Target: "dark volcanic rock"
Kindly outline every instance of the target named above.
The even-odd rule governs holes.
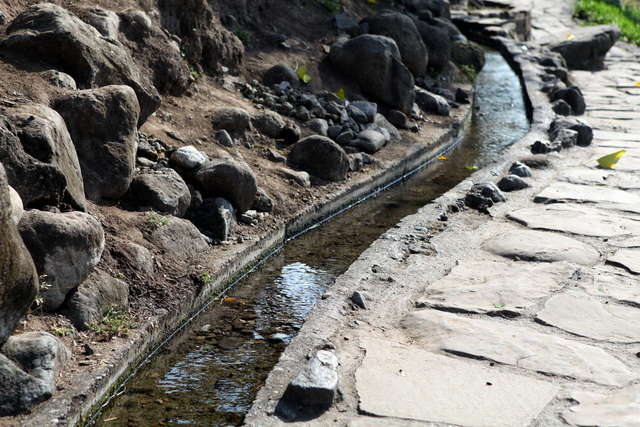
[[[514,162],[511,166],[509,170],[509,173],[520,177],[531,177],[532,175],[530,168],[528,166],[521,162]]]
[[[450,106],[445,98],[420,88],[416,88],[416,95],[415,99],[416,103],[424,112],[444,116],[449,116],[450,112]]]
[[[473,186],[465,196],[465,204],[469,207],[482,211],[483,211],[497,203],[506,201],[506,198],[502,192],[492,183],[481,183],[473,185]]]
[[[211,199],[204,199],[202,205],[192,213],[193,222],[202,230],[211,237],[219,241],[224,241],[230,238],[236,223],[235,214],[235,210],[232,204],[223,198],[218,197]]]
[[[231,202],[240,213],[250,209],[254,201],[257,190],[256,178],[253,172],[246,164],[230,159],[215,159],[208,162],[196,172],[195,179],[201,191],[206,195],[223,197]]]
[[[471,66],[477,73],[484,67],[485,59],[484,50],[480,46],[473,42],[466,40],[458,40],[453,43],[451,51],[452,61],[459,66]]]
[[[148,170],[135,176],[129,188],[126,199],[129,204],[138,208],[149,208],[161,213],[169,214],[180,217],[185,214],[191,203],[191,195],[189,189],[184,181],[177,172],[169,168],[164,168],[157,170]]]
[[[549,135],[550,139],[554,140],[557,138],[558,134],[561,129],[570,129],[578,132],[577,146],[588,146],[592,143],[593,137],[593,132],[591,127],[585,123],[577,119],[560,118],[553,121],[549,129]]]
[[[562,145],[558,143],[549,141],[543,141],[537,140],[530,146],[531,154],[547,154],[553,152],[558,152],[562,150]]]
[[[571,108],[571,113],[574,115],[581,115],[585,113],[586,107],[584,97],[581,90],[576,86],[571,86],[567,88],[561,88],[554,91],[551,95],[551,101],[564,100]]]
[[[502,178],[497,184],[498,188],[502,191],[508,192],[520,190],[524,189],[529,187],[530,185],[520,177],[516,175],[509,175]]]
[[[577,28],[574,32],[574,37],[570,40],[563,40],[550,46],[551,50],[562,55],[570,69],[591,70],[599,70],[604,68],[604,58],[607,53],[619,38],[621,34],[620,30],[614,25],[608,25],[604,26],[593,26]]]
[[[299,81],[299,78],[296,73],[290,66],[279,64],[272,67],[265,72],[262,77],[263,84],[267,86],[272,86],[280,83],[284,81],[288,82],[293,86],[297,85]]]
[[[328,138],[316,135],[313,135],[301,140],[293,146],[288,158],[288,163],[293,167],[301,169],[325,180],[332,181],[339,181],[345,179],[349,168],[349,162],[348,157],[344,150],[337,144]]]

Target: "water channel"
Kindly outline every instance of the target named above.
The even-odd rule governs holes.
[[[198,425],[206,426],[235,426],[241,424],[258,391],[286,345],[301,327],[307,315],[319,298],[362,252],[381,234],[405,217],[448,190],[472,173],[474,168],[488,165],[498,157],[500,152],[524,135],[529,125],[526,116],[520,84],[517,77],[498,53],[488,51],[486,64],[476,81],[475,107],[469,129],[460,143],[446,154],[447,160],[435,160],[407,179],[325,223],[288,242],[284,247],[200,315],[182,332],[156,353],[102,410],[93,423],[102,426]]]

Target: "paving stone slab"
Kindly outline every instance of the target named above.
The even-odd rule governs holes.
[[[583,265],[593,265],[599,261],[600,255],[596,249],[589,245],[557,233],[516,229],[518,228],[502,227],[506,229],[486,241],[483,245],[484,249],[494,254],[508,258],[530,261],[549,262],[567,261]]]
[[[579,283],[581,288],[591,295],[615,299],[616,301],[627,304],[635,305],[640,307],[640,278],[621,271],[612,271],[607,267],[597,267],[590,271],[588,276],[584,277]]]
[[[410,337],[425,350],[446,352],[469,357],[490,360],[536,372],[579,379],[614,386],[623,386],[639,377],[620,361],[600,348],[548,334],[539,333],[529,328],[485,320],[469,318],[433,310],[421,310],[409,314],[403,321],[403,325]]]
[[[582,426],[621,427],[640,427],[640,384],[636,384],[615,392],[608,395],[604,395],[591,392],[574,392],[571,397],[580,403],[570,408],[562,413],[562,417],[571,425]]]
[[[602,169],[597,169],[582,167],[576,167],[567,169],[561,173],[560,179],[569,183],[585,185],[593,185],[619,188],[623,190],[640,190],[640,178],[638,175],[624,172]]]
[[[508,213],[507,217],[533,229],[558,231],[587,236],[612,238],[620,236],[640,234],[640,218],[636,219],[626,217],[606,211],[573,204],[560,204],[521,209]]]
[[[391,418],[378,418],[374,417],[362,416],[362,417],[349,421],[347,425],[349,427],[418,427],[433,426],[433,423],[428,423],[416,421],[402,420],[398,420]]]
[[[634,120],[638,120],[638,113],[634,111],[610,111],[596,110],[592,110],[588,115],[588,117],[600,118],[621,121]]]
[[[516,316],[520,315],[524,310],[537,304],[540,299],[547,297],[553,292],[561,289],[576,269],[565,263],[540,264],[536,263],[505,261],[475,260],[473,261],[464,261],[453,269],[448,275],[429,286],[424,296],[417,301],[417,305],[449,311]]]
[[[537,314],[536,319],[545,324],[551,325],[577,335],[591,338],[595,340],[619,343],[640,343],[640,309],[613,303],[605,303],[591,296],[573,291],[553,296],[546,302],[543,310]]]
[[[611,240],[608,243],[612,246],[624,248],[640,248],[640,236],[635,236],[627,238],[622,238]]]
[[[599,204],[606,208],[612,208],[618,210],[627,212],[640,213],[640,197],[632,192],[613,188],[573,184],[564,182],[556,182],[547,187],[534,198],[534,202],[539,203],[562,203],[566,202],[589,203]]]
[[[612,264],[621,266],[627,269],[632,273],[636,274],[640,274],[640,249],[633,249],[625,248],[617,251],[613,256],[608,258],[607,262]]]
[[[635,142],[640,143],[640,134],[619,132],[604,131],[600,130],[594,130],[594,139],[597,141],[605,141],[607,140],[623,142]]]
[[[451,423],[459,426],[506,427],[528,426],[557,393],[557,387],[551,383],[504,372],[488,367],[435,354],[422,350],[368,337],[362,337],[360,343],[365,352],[364,360],[356,373],[356,386],[359,399],[359,409],[369,414],[430,422]]]

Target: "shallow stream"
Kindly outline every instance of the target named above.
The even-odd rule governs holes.
[[[482,168],[496,159],[504,149],[523,136],[529,130],[519,80],[501,56],[494,52],[488,52],[486,65],[476,80],[475,106],[470,126],[461,142],[445,155],[447,160],[436,160],[403,181],[289,242],[266,262],[242,280],[223,297],[200,315],[182,332],[156,353],[120,391],[96,417],[94,425],[107,426],[190,425],[233,426],[241,424],[258,391],[286,345],[301,327],[307,315],[319,298],[362,252],[385,231],[430,201],[441,195],[470,175],[475,167]]]

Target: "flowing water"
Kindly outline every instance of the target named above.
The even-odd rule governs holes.
[[[218,302],[213,304],[151,358],[98,415],[95,424],[109,426],[177,425],[235,426],[241,424],[258,391],[286,345],[301,327],[307,315],[324,292],[379,235],[430,201],[447,191],[473,172],[473,168],[488,165],[499,156],[500,152],[525,134],[529,126],[517,77],[498,53],[488,51],[486,66],[477,77],[474,112],[469,129],[460,143],[446,154],[447,159],[434,161],[407,179],[325,223],[288,242],[283,248],[241,281]]]

